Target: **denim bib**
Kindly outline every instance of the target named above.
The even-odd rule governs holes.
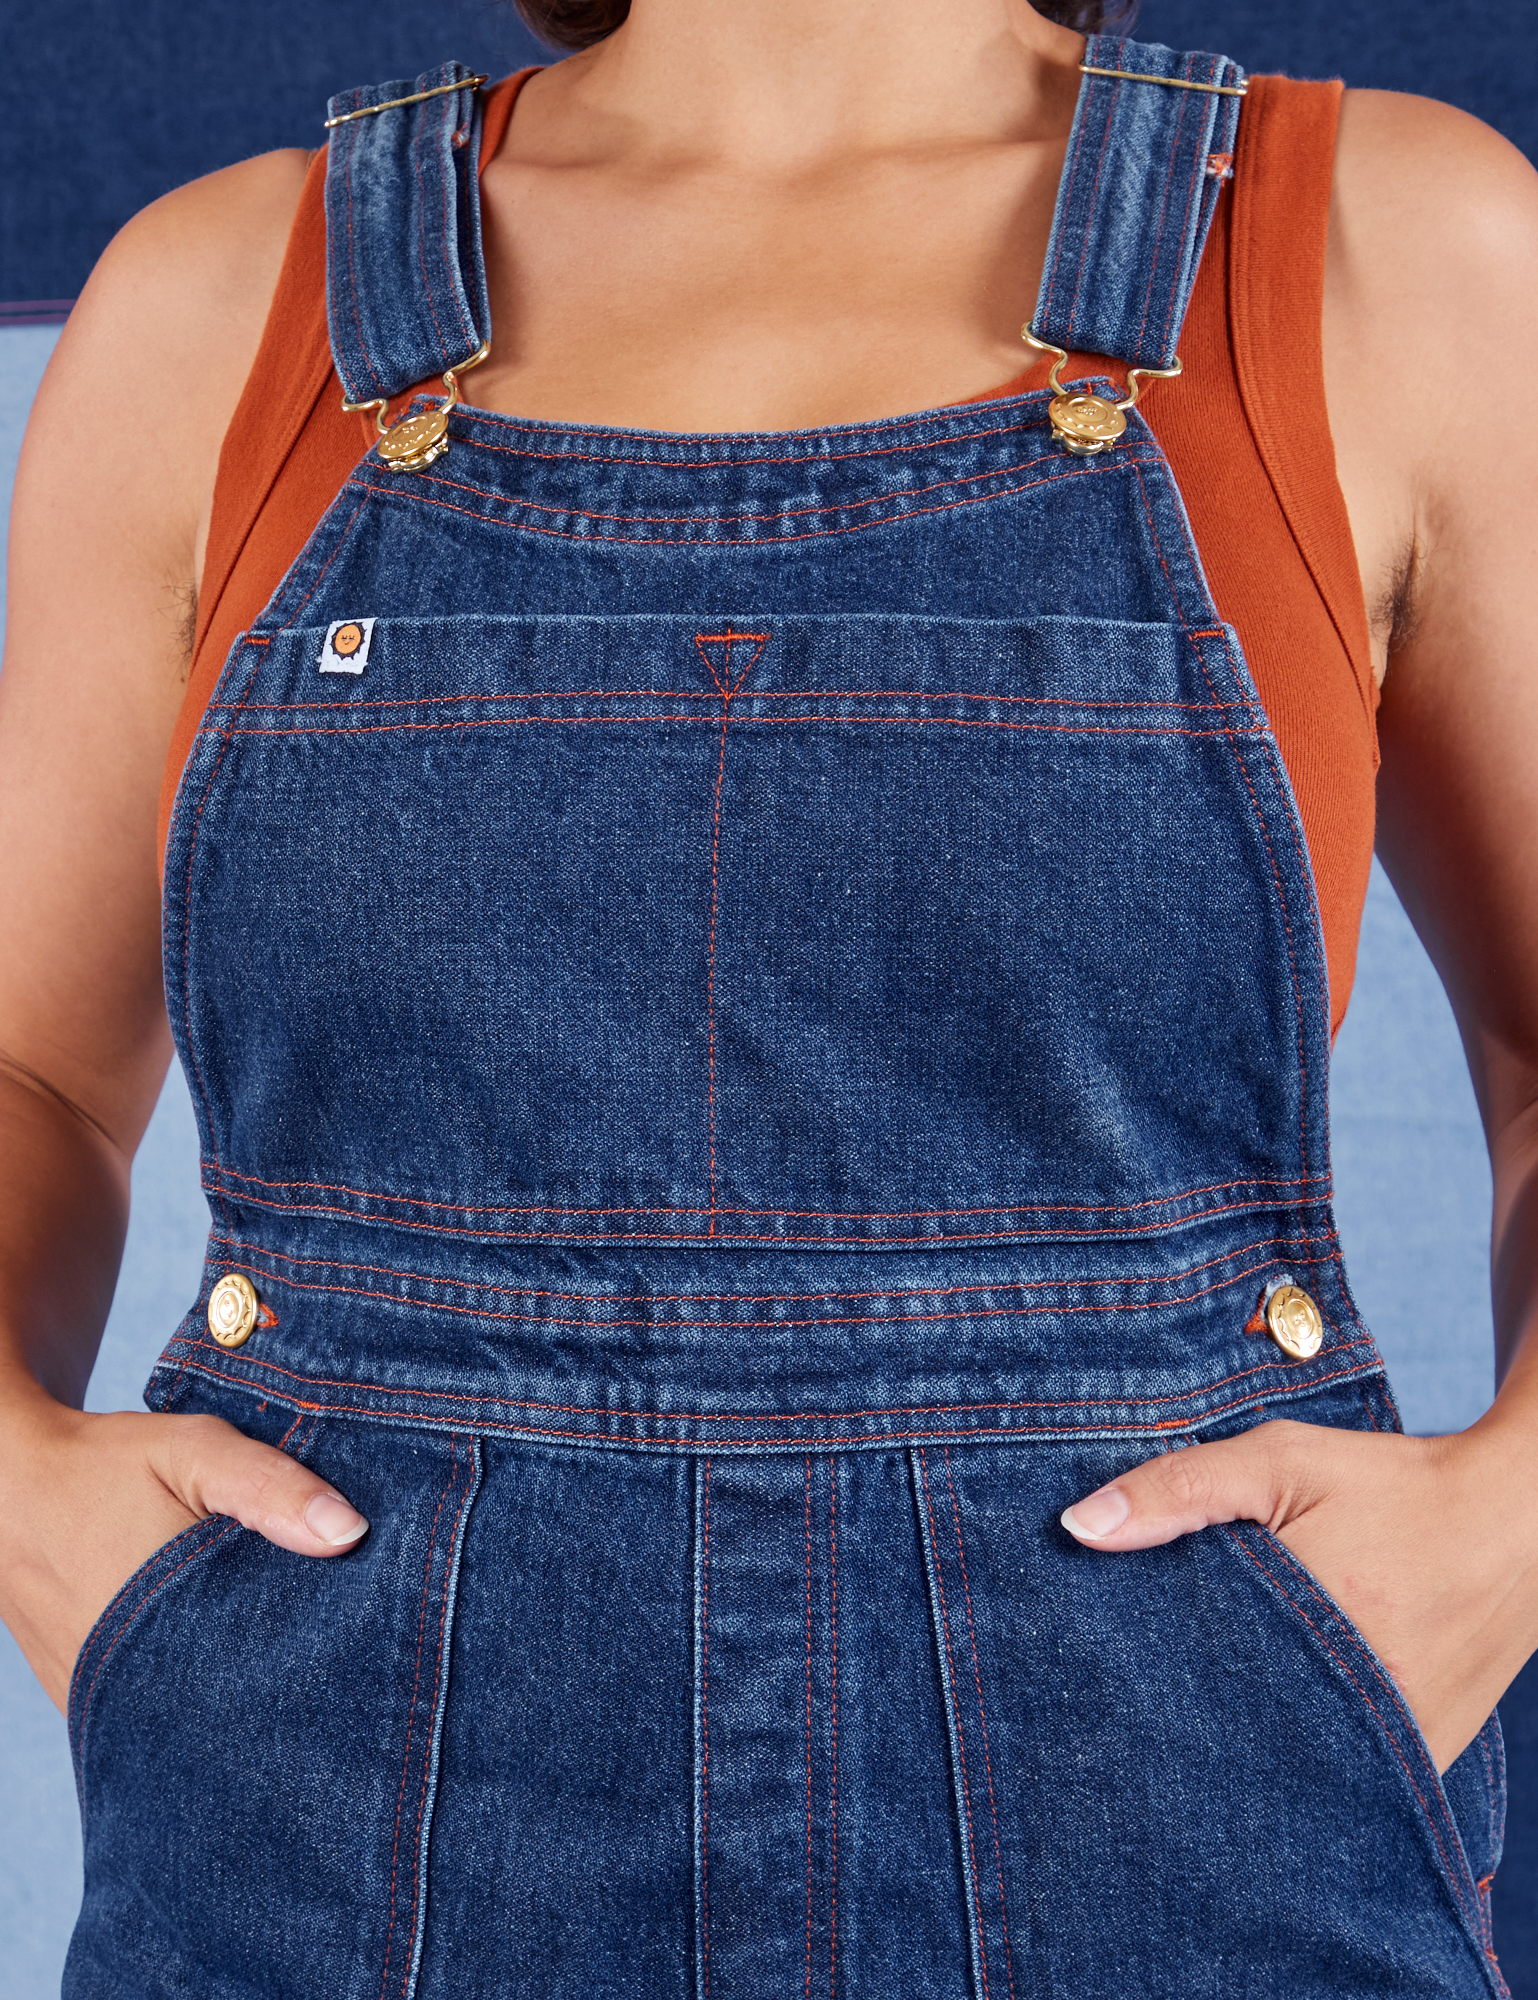
[[[1387,1671],[1279,1540],[1247,1523],[1114,1559],[1075,1546],[1056,1514],[1119,1469],[1270,1417],[1392,1428],[1380,1359],[1347,1291],[1329,1202],[1327,973],[1309,862],[1287,776],[1236,637],[1213,603],[1172,472],[1136,406],[1105,450],[1070,450],[1043,393],[794,433],[681,434],[521,420],[455,400],[424,463],[378,439],[226,666],[181,780],[166,860],[164,960],[175,1037],[197,1104],[212,1228],[205,1288],[151,1378],[153,1408],[217,1413],[311,1462],[371,1517],[370,1536],[344,1559],[307,1563],[220,1519],[200,1524],[133,1578],[81,1655],[71,1714],[87,1820],[87,1899],[65,1992],[445,2000],[451,1994],[689,2000],[1446,1994],[1500,1993],[1487,1920],[1502,1793],[1494,1723],[1442,1782]],[[1239,124],[1244,76],[1226,59],[1093,36],[1032,327],[1040,342],[1109,358],[1076,392],[1124,403],[1127,368],[1169,369]],[[476,92],[459,66],[335,99],[328,192],[330,329],[343,394],[431,418],[492,332],[481,247]],[[1269,1308],[1280,1286],[1305,1295],[1302,1340]]]

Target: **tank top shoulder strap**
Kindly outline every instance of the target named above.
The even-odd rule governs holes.
[[[1032,326],[1037,338],[1069,351],[1109,357],[1140,368],[1170,369],[1222,185],[1231,169],[1246,78],[1228,57],[1099,35],[1088,38],[1081,84]]]
[[[1233,363],[1254,443],[1302,555],[1349,659],[1365,714],[1371,721],[1378,708],[1367,616],[1353,535],[1337,471],[1324,390],[1323,305],[1336,134],[1344,87],[1339,81],[1306,81],[1268,75],[1255,78],[1246,111],[1230,236],[1229,330]]]

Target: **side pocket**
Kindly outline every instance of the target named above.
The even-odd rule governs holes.
[[[174,1599],[178,1585],[192,1582],[193,1574],[216,1549],[228,1551],[233,1538],[245,1532],[237,1520],[213,1514],[194,1523],[159,1548],[131,1574],[105,1608],[83,1644],[72,1671],[67,1708],[68,1731],[81,1808],[85,1804],[85,1760],[91,1716],[99,1685],[114,1661],[119,1669],[132,1654],[132,1628],[169,1588]],[[304,1447],[315,1427],[314,1418],[267,1417],[266,1406],[254,1413],[245,1398],[204,1398],[203,1407],[302,1462]]]
[[[98,1684],[122,1642],[145,1609],[232,1535],[242,1532],[239,1522],[216,1514],[194,1523],[156,1550],[126,1581],[97,1620],[78,1654],[69,1686],[68,1729],[78,1786],[82,1786],[89,1720]]]
[[[75,1675],[74,1712],[84,1840],[84,1897],[64,1976],[65,2000],[108,2000],[123,1992],[223,1993],[238,1967],[274,1996],[324,1993],[328,2000],[411,2000],[420,1958],[431,1830],[452,1648],[461,1545],[481,1474],[475,1438],[402,1426],[314,1421],[277,1431],[294,1414],[250,1403],[242,1430],[272,1429],[367,1515],[371,1531],[350,1551],[325,1560],[297,1556],[223,1518],[200,1523],[158,1552],[119,1594],[85,1646]]]
[[[1438,1868],[1470,1936],[1498,1983],[1489,1948],[1487,1901],[1476,1879],[1458,1822],[1417,1723],[1396,1684],[1359,1631],[1308,1570],[1270,1530],[1251,1523],[1236,1523],[1217,1531],[1295,1628],[1306,1635],[1307,1643],[1345,1699],[1363,1716],[1401,1776],[1406,1806],[1416,1815],[1429,1839]]]

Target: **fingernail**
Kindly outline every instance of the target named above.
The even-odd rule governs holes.
[[[332,1546],[342,1546],[360,1539],[368,1530],[369,1522],[337,1494],[321,1493],[312,1498],[305,1511],[304,1518],[306,1526],[321,1540]]]
[[[1080,1539],[1093,1540],[1101,1539],[1123,1525],[1130,1513],[1130,1503],[1124,1492],[1115,1485],[1099,1490],[1064,1511],[1060,1518],[1063,1527]]]

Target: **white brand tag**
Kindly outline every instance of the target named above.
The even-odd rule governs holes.
[[[376,618],[341,620],[330,624],[319,658],[318,671],[361,675],[367,662]]]

